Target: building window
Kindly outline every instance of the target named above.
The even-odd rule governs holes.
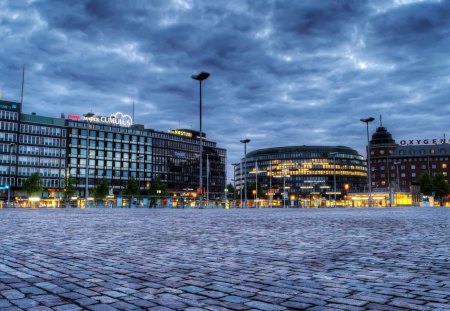
[[[442,166],[442,168],[446,169],[447,168],[447,164],[443,163]]]
[[[384,150],[380,150],[380,154],[382,155],[386,152]]]
[[[411,165],[411,170],[415,170],[416,169],[415,165]]]

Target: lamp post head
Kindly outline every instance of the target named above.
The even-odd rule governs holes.
[[[191,78],[195,80],[202,81],[207,79],[210,75],[209,73],[205,72],[201,72],[200,74],[196,75],[192,75]]]
[[[368,123],[371,122],[375,120],[373,117],[369,117],[367,118],[363,118],[359,120],[362,122]]]
[[[250,142],[252,140],[248,139],[243,139],[245,140],[240,140],[240,142],[245,144]]]

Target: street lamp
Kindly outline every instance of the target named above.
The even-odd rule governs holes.
[[[143,165],[144,155],[140,155],[136,157],[139,162],[140,170],[140,177],[138,181],[139,194],[142,195],[141,188],[141,183],[142,179],[145,179],[145,166]],[[141,202],[143,202],[142,199],[141,197]],[[144,184],[145,186],[145,181]]]
[[[85,173],[85,208],[88,208],[88,191],[89,193],[88,186],[89,188],[88,181],[88,169],[89,155],[90,149],[89,151],[90,145],[90,120],[94,115],[94,113],[90,112],[86,114],[85,113],[84,117],[87,121],[87,138],[86,142],[87,142],[86,154]]]
[[[11,170],[12,158],[12,147],[15,147],[16,145],[16,143],[10,143],[9,146],[9,173],[8,190],[8,194],[7,207],[10,207],[10,198],[12,182]]]
[[[331,152],[333,153],[328,153],[330,154],[328,155],[333,157],[334,177],[334,208],[336,208],[336,155],[339,153],[335,152]]]
[[[200,148],[199,163],[200,161],[199,168],[199,186],[201,190],[200,194],[199,195],[199,208],[202,209],[203,207],[203,182],[202,178],[203,178],[202,173],[203,167],[202,160],[203,146],[202,142],[203,138],[202,127],[202,81],[207,79],[210,75],[209,73],[205,72],[201,72],[200,74],[191,76],[192,79],[199,81],[199,119],[200,135],[200,139],[199,144]]]
[[[396,167],[397,183],[397,191],[400,192],[400,179],[398,165],[402,163],[401,162],[400,160],[398,161],[394,161],[393,163]],[[397,205],[396,199],[394,203]],[[394,195],[395,197],[395,194]]]
[[[247,186],[246,179],[247,175],[246,173],[247,167],[246,150],[246,145],[252,140],[248,139],[240,140],[240,142],[244,144],[244,153],[245,157],[244,158],[244,163],[245,161],[243,172],[244,170],[244,207],[247,207]],[[241,203],[242,205],[242,200]],[[242,171],[241,172],[242,174]]]
[[[367,117],[369,118],[364,118],[360,119],[360,121],[366,123],[367,141],[367,151],[368,171],[368,188],[369,192],[368,205],[370,207],[372,207],[372,200],[371,181],[371,172],[370,153],[370,148],[369,133],[369,129],[368,127],[370,122],[374,121],[374,118],[372,117]]]
[[[238,199],[236,199],[236,166],[240,164],[238,163],[231,164],[233,165],[234,172],[233,187],[234,187],[233,194],[233,202],[236,203],[234,202]],[[233,205],[235,205],[236,208],[236,204]]]

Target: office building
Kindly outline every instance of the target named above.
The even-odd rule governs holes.
[[[247,154],[247,158],[241,159],[241,164],[236,166],[237,192],[244,191],[244,182],[246,173],[247,184],[258,184],[269,199],[273,199],[275,205],[286,204],[280,200],[292,200],[309,199],[314,196],[326,199],[334,199],[334,179],[336,175],[336,199],[340,200],[350,191],[363,191],[367,184],[367,173],[366,162],[358,152],[350,148],[342,146],[289,146],[256,150]]]

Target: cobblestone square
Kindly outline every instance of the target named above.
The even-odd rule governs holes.
[[[181,209],[0,209],[0,310],[269,310],[450,310],[450,208],[397,208],[393,209],[258,209],[234,210],[212,209],[205,210]]]

